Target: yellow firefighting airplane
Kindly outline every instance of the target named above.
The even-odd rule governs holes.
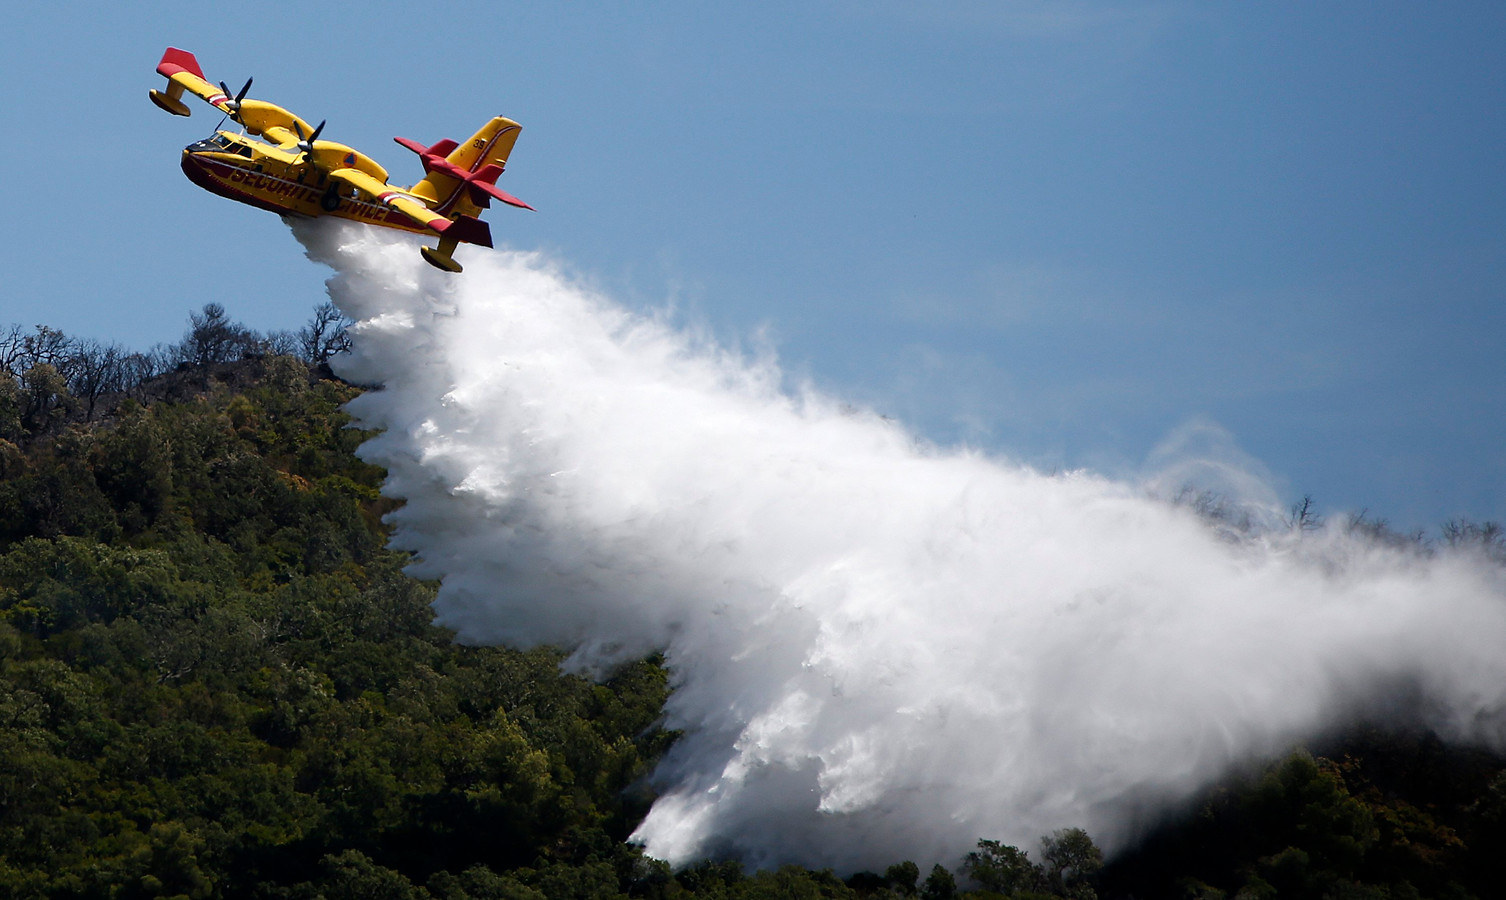
[[[365,155],[343,144],[318,139],[325,122],[311,128],[305,120],[274,104],[246,98],[251,80],[234,96],[222,81],[218,86],[208,83],[193,53],[169,47],[156,71],[168,79],[167,92],[149,91],[154,104],[180,117],[192,114],[181,98],[185,90],[202,98],[243,127],[243,133],[222,130],[185,148],[181,165],[190,180],[213,193],[285,215],[329,215],[439,237],[438,248],[422,247],[421,254],[430,264],[453,273],[463,269],[451,256],[460,242],[492,247],[489,225],[477,218],[494,198],[523,209],[531,206],[494,186],[519,135],[520,125],[506,118],[495,117],[463,145],[446,139],[429,146],[400,137],[395,141],[418,154],[427,175],[408,189],[387,184],[387,170]]]

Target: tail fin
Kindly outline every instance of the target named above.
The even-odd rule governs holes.
[[[489,166],[495,166],[499,172],[504,167],[520,133],[521,125],[509,119],[496,116],[465,142],[457,145],[452,141],[441,141],[427,148],[405,139],[398,139],[399,143],[412,149],[421,156],[445,154],[444,160],[449,166],[436,166],[432,160],[425,159],[426,177],[411,188],[410,192],[427,200],[438,209],[442,210],[456,202],[468,199],[460,189],[465,183],[465,179],[456,177],[452,172],[457,169],[465,173],[472,173]]]
[[[461,144],[447,156],[448,161],[463,169],[473,171],[484,165],[493,164],[505,168],[506,162],[520,134],[520,124],[500,116],[491,120],[467,141]]]

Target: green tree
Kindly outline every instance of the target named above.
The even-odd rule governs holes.
[[[977,843],[977,850],[967,854],[963,864],[964,872],[984,889],[1008,896],[1035,889],[1042,879],[1042,873],[1039,867],[1028,859],[1028,853],[1014,846],[991,840],[981,839]]]
[[[956,895],[956,883],[953,874],[940,864],[935,864],[927,877],[920,894],[923,900],[952,900]]]
[[[1045,883],[1050,892],[1060,896],[1092,900],[1097,896],[1090,883],[1103,865],[1102,853],[1085,831],[1079,828],[1060,829],[1041,839]]]
[[[901,896],[912,897],[917,895],[917,884],[919,877],[919,867],[913,862],[907,860],[887,867],[884,874],[885,879]]]

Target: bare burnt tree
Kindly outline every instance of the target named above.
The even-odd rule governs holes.
[[[303,343],[299,334],[286,330],[278,330],[268,333],[262,341],[263,352],[268,355],[289,356],[302,356]]]
[[[1429,542],[1424,531],[1420,529],[1405,533],[1393,529],[1385,518],[1370,515],[1369,509],[1363,509],[1348,516],[1345,526],[1345,533],[1366,538],[1377,544],[1397,549],[1417,551],[1425,554],[1430,552]]]
[[[1467,519],[1454,519],[1445,523],[1442,528],[1443,541],[1449,548],[1479,551],[1495,561],[1506,562],[1506,530],[1498,523],[1490,521],[1476,523]]]
[[[1287,524],[1290,529],[1301,534],[1316,531],[1323,527],[1323,518],[1315,511],[1313,499],[1310,495],[1304,495],[1301,501],[1295,504],[1291,508]]]
[[[11,325],[0,337],[0,367],[14,378],[20,379],[31,369],[38,365],[47,365],[59,373],[67,373],[74,363],[75,342],[59,330],[39,325],[29,332],[18,325]]]
[[[0,327],[0,437],[19,440],[52,433],[68,421],[91,421],[111,413],[123,397],[143,402],[162,395],[163,387],[151,385],[158,377],[179,369],[199,367],[201,375],[208,375],[203,367],[272,355],[301,358],[308,363],[318,363],[347,348],[346,320],[330,302],[316,307],[313,318],[303,330],[271,332],[265,336],[231,319],[222,305],[211,302],[189,316],[189,326],[179,344],[159,344],[145,352],[133,352],[116,343],[74,338],[46,325],[27,328],[17,324]]]
[[[150,361],[150,366],[155,374],[161,374],[173,371],[181,365],[187,367],[188,363],[180,358],[180,344],[167,344],[159,342],[151,347],[145,354]]]
[[[22,364],[26,351],[25,339],[26,333],[20,324],[12,324],[0,333],[0,369],[18,379],[28,366]]]
[[[86,420],[94,420],[99,400],[106,395],[120,393],[126,388],[128,375],[126,359],[130,354],[117,344],[104,345],[92,340],[75,342],[67,379],[69,391],[81,406]]]
[[[164,372],[165,368],[153,353],[130,352],[121,359],[121,366],[123,382],[122,393],[139,401],[144,399],[144,394],[141,389],[144,384]]]
[[[38,325],[34,332],[23,339],[26,355],[26,368],[30,369],[38,365],[48,365],[66,378],[69,369],[74,365],[74,341],[66,336],[62,331],[46,326]]]
[[[347,328],[352,322],[331,302],[326,301],[315,309],[314,315],[299,333],[301,344],[301,355],[306,361],[316,364],[327,362],[332,355],[349,351],[350,343]]]
[[[1199,488],[1191,483],[1182,487],[1172,500],[1173,505],[1191,508],[1201,520],[1214,528],[1216,533],[1227,539],[1235,539],[1248,536],[1255,532],[1255,524],[1248,512],[1232,502],[1224,495],[1218,492]]]
[[[190,325],[183,341],[175,350],[178,361],[198,366],[235,361],[261,352],[261,339],[252,331],[230,319],[224,307],[216,302],[209,302],[198,312],[190,313]]]

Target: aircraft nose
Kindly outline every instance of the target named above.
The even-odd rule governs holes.
[[[191,148],[185,148],[181,158],[181,169],[190,180],[209,190],[213,190],[212,183],[206,161],[198,156]]]

